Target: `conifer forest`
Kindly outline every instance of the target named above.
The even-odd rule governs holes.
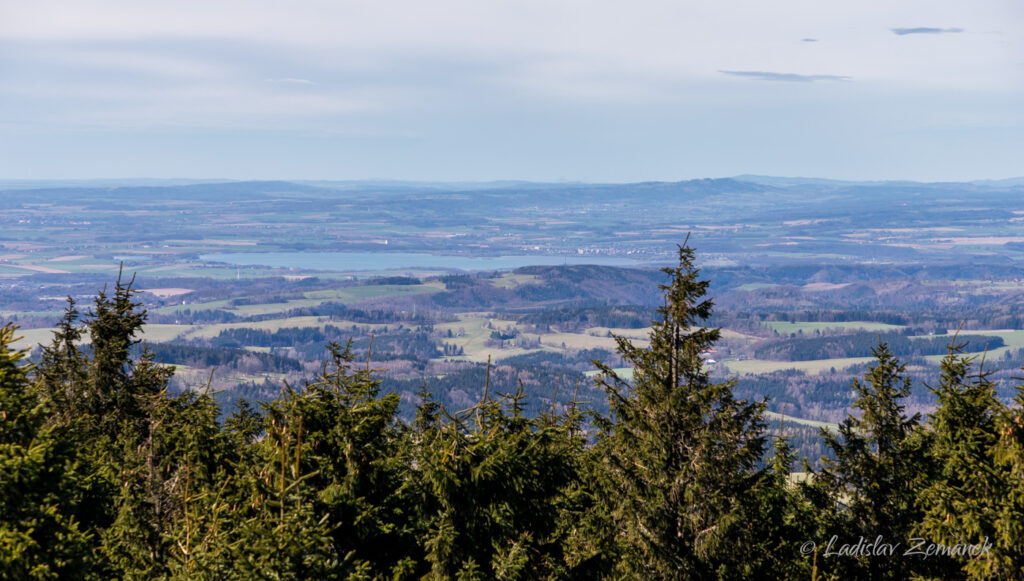
[[[951,335],[937,375],[926,382],[938,402],[927,417],[905,410],[911,384],[905,365],[883,340],[873,347],[873,361],[853,384],[853,410],[835,429],[820,430],[827,453],[816,467],[797,455],[779,420],[767,417],[765,400],[738,398],[733,380],[714,380],[702,355],[715,346],[721,332],[707,324],[714,305],[690,247],[681,246],[676,266],[663,269],[662,301],[645,346],[617,336],[617,354],[634,373],[629,377],[595,360],[604,407],[582,400],[578,383],[561,404],[526,414],[522,387],[502,392],[491,385],[489,366],[480,400],[460,410],[441,403],[423,386],[411,417],[399,416],[399,395],[382,389],[371,358],[356,358],[350,344],[333,343],[315,376],[262,402],[239,401],[224,415],[211,389],[168,390],[173,370],[136,345],[147,316],[130,281],[121,280],[86,306],[69,299],[57,329],[34,364],[12,345],[19,330],[10,324],[0,330],[0,579],[1019,579],[1024,568],[1024,388],[1009,404],[997,397],[991,366],[981,354],[966,354],[956,335]]]

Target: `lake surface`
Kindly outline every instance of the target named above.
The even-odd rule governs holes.
[[[477,257],[391,252],[328,252],[324,253],[306,252],[260,252],[254,253],[226,253],[201,255],[200,259],[207,262],[222,262],[240,266],[260,266],[332,271],[412,269],[504,270],[536,265],[591,264],[613,266],[644,266],[645,263],[622,257],[596,256],[571,256],[517,255],[493,257]]]

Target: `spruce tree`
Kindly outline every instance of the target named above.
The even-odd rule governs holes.
[[[567,545],[575,527],[573,487],[578,485],[581,454],[584,442],[579,433],[578,415],[572,410],[563,415],[546,414],[530,419],[522,414],[522,391],[490,399],[486,392],[478,405],[453,414],[433,403],[425,393],[414,425],[411,479],[420,496],[418,503],[422,516],[422,539],[427,579],[534,579],[569,578],[586,573],[579,560],[566,557]]]
[[[872,350],[876,361],[866,373],[863,381],[853,380],[853,389],[858,396],[852,407],[860,412],[858,416],[850,415],[839,425],[838,434],[822,429],[822,435],[835,460],[825,457],[823,469],[815,475],[813,486],[827,492],[828,505],[820,507],[824,514],[831,513],[832,522],[824,537],[831,538],[830,531],[845,543],[853,543],[861,536],[868,542],[876,541],[900,547],[899,554],[908,548],[914,525],[922,517],[916,501],[923,483],[920,478],[927,473],[921,439],[914,434],[920,423],[919,413],[908,417],[902,401],[911,394],[911,381],[906,372],[906,366],[896,358],[884,342]],[[834,572],[844,576],[877,579],[906,579],[923,566],[919,559],[874,555],[828,560],[827,564],[836,566]]]
[[[139,396],[148,396],[160,393],[173,370],[149,365],[137,371],[130,349],[141,341],[136,336],[141,334],[146,318],[146,311],[141,303],[133,298],[138,291],[132,288],[134,277],[125,284],[119,274],[112,296],[104,290],[99,292],[94,302],[93,310],[89,314],[88,327],[92,356],[88,368],[89,388],[84,403],[84,410],[91,418],[98,435],[114,440],[124,432],[137,431],[144,419],[143,400]]]
[[[166,385],[174,369],[157,364],[146,350],[137,361],[131,354],[146,319],[146,310],[134,297],[133,281],[124,282],[119,275],[112,294],[100,291],[80,328],[75,304],[71,299],[51,345],[44,349],[33,388],[49,411],[47,423],[61,430],[64,438],[78,450],[77,458],[83,478],[82,501],[75,505],[77,519],[93,538],[106,577],[147,578],[164,575],[170,558],[170,535],[181,504],[179,483],[182,440],[176,436],[188,425],[179,411],[180,400],[166,395]],[[79,348],[77,344],[86,334],[89,339],[88,348]]]
[[[211,551],[210,531],[203,528],[203,522],[215,528],[223,507],[216,502],[225,492],[225,485],[234,482],[238,455],[229,436],[218,424],[219,411],[210,394],[188,391],[174,395],[164,391],[144,398],[140,405],[145,414],[140,433],[119,437],[115,458],[121,469],[117,475],[119,492],[113,499],[114,521],[103,533],[103,549],[108,561],[117,565],[124,579],[147,579],[183,574],[187,577],[202,571],[202,558]],[[142,358],[135,367],[137,373],[153,363]]]
[[[659,287],[665,292],[664,305],[658,309],[662,319],[654,322],[649,347],[640,347],[618,336],[618,353],[633,369],[632,381],[620,377],[604,364],[599,381],[608,392],[612,419],[605,421],[598,445],[610,480],[612,512],[623,548],[619,574],[635,578],[660,579],[705,579],[714,577],[732,561],[744,558],[741,552],[742,499],[751,493],[761,475],[756,466],[764,451],[763,405],[734,398],[732,382],[712,382],[701,355],[719,339],[720,330],[702,327],[712,312],[712,302],[704,298],[709,283],[699,279],[692,248],[679,246],[679,266],[663,269],[671,281]]]
[[[74,447],[60,428],[46,423],[47,408],[31,390],[27,375],[30,368],[22,363],[26,352],[12,350],[14,327],[7,325],[0,328],[0,579],[35,579],[96,578],[96,557],[91,550],[94,539],[75,517],[76,508],[81,502],[82,478]]]
[[[1009,408],[999,417],[997,427],[999,438],[993,457],[996,466],[1006,479],[1005,486],[995,521],[995,528],[993,541],[997,548],[998,567],[1004,571],[1024,571],[1024,385],[1017,385],[1013,408]],[[1023,378],[1016,378],[1019,382]]]
[[[742,579],[793,579],[816,578],[816,561],[799,552],[804,540],[821,537],[816,534],[819,512],[809,500],[804,483],[794,483],[792,470],[796,456],[784,434],[783,422],[773,445],[773,455],[768,460],[766,469],[749,494],[740,499],[743,512],[741,532],[737,541],[741,557],[725,563],[718,572],[719,578]]]
[[[73,298],[69,296],[62,319],[58,324],[51,344],[43,347],[39,366],[36,375],[35,388],[48,406],[48,423],[60,425],[70,425],[82,419],[81,403],[85,400],[87,387],[87,361],[79,346],[83,333],[79,320],[80,315]]]
[[[1006,406],[998,400],[990,371],[975,363],[976,356],[963,356],[963,344],[954,341],[947,356],[942,360],[940,381],[933,390],[937,397],[937,406],[928,422],[930,441],[929,453],[937,471],[918,498],[924,516],[916,531],[925,540],[947,546],[991,542],[995,545],[978,556],[956,555],[953,564],[944,559],[945,565],[960,569],[971,579],[1007,579],[1020,578],[1019,537],[1005,535],[1007,525],[1016,526],[1001,520],[1000,515],[1009,506],[1003,503],[1012,493],[1012,463],[997,461],[1002,420],[1007,414]],[[957,571],[948,568],[942,576],[951,578]],[[1000,538],[1008,540],[1009,546],[997,542]]]
[[[405,429],[397,420],[398,394],[380,394],[379,383],[369,368],[356,365],[349,345],[329,344],[329,357],[318,376],[298,390],[285,389],[281,398],[265,406],[265,428],[270,437],[262,445],[266,460],[275,461],[282,445],[294,449],[296,489],[294,493],[300,503],[304,503],[330,527],[329,540],[337,555],[339,571],[364,571],[371,575],[402,578],[411,567],[410,560],[415,553],[416,538],[413,532],[413,511],[409,510],[403,477],[405,454]]]

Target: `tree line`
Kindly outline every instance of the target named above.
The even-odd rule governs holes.
[[[764,402],[736,398],[731,381],[713,382],[699,354],[718,341],[719,331],[703,326],[713,308],[687,246],[661,288],[665,298],[646,348],[618,338],[618,355],[634,370],[630,379],[599,363],[598,385],[607,399],[608,413],[597,413],[584,406],[575,385],[567,404],[525,413],[523,388],[501,394],[484,378],[483,397],[462,410],[449,409],[421,388],[412,422],[398,420],[399,395],[383,392],[371,369],[335,343],[317,376],[257,408],[243,401],[223,420],[210,392],[167,393],[170,370],[131,350],[146,316],[129,283],[99,294],[83,318],[72,301],[37,366],[26,365],[25,352],[12,350],[14,327],[0,329],[0,578],[13,579],[857,579],[1014,579],[1024,566],[1024,390],[1010,406],[997,399],[989,372],[953,339],[933,387],[939,404],[928,418],[905,413],[902,403],[911,389],[905,367],[883,343],[864,379],[853,382],[856,411],[824,439],[833,459],[818,470],[800,469],[789,442],[765,422]],[[92,346],[88,353],[78,347],[85,336]]]
[[[950,338],[945,336],[910,337],[903,333],[854,332],[840,335],[822,336],[795,336],[775,341],[753,348],[754,358],[773,360],[796,361],[859,357],[870,357],[880,341],[886,343],[891,351],[901,357],[940,355],[947,352]],[[958,336],[963,352],[980,352],[1002,348],[1005,344],[1001,336],[972,334]]]

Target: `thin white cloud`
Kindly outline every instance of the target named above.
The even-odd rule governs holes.
[[[761,81],[804,82],[827,81],[849,81],[853,79],[848,76],[825,74],[814,74],[810,75],[791,73],[785,73],[762,71],[741,71],[719,70],[720,73],[727,75]]]
[[[37,74],[45,75],[49,71],[59,70],[79,74],[110,76],[138,75],[157,78],[193,79],[198,80],[222,77],[229,70],[215,59],[204,58],[188,54],[169,46],[158,48],[133,44],[54,43],[46,45],[32,44],[6,47],[10,53],[22,63],[31,63]]]
[[[94,127],[108,130],[168,127],[223,128],[287,128],[320,127],[328,120],[345,120],[386,111],[395,98],[386,92],[323,90],[312,92],[283,91],[268,83],[221,80],[216,82],[184,83],[156,87],[124,82],[99,84],[85,83],[75,86],[73,102],[67,100],[67,85],[52,81],[39,81],[0,87],[0,99],[19,99],[35,105],[23,111],[35,117],[36,123],[58,127]],[[65,104],[55,108],[54,103]]]
[[[265,82],[277,84],[292,85],[314,85],[318,84],[311,80],[299,78],[292,78],[286,77],[284,78],[269,78],[265,80]]]
[[[963,28],[958,28],[954,27],[950,28],[920,27],[911,27],[909,28],[891,28],[890,30],[896,35],[900,36],[920,34],[930,35],[945,34],[953,34],[965,32]]]
[[[787,0],[769,5],[753,0],[729,0],[708,4],[670,0],[638,0],[627,9],[613,0],[548,0],[543,7],[519,0],[459,0],[372,2],[338,2],[334,0],[305,0],[297,5],[269,0],[180,0],[171,4],[140,3],[133,0],[96,0],[86,5],[75,0],[37,1],[6,6],[0,37],[12,42],[120,42],[126,52],[135,44],[157,45],[215,67],[225,65],[259,68],[259,59],[274,59],[279,66],[250,72],[262,79],[313,79],[325,84],[357,65],[380,71],[379,54],[390,58],[445,59],[458,68],[460,58],[495,61],[494,72],[508,75],[510,87],[525,69],[552,70],[569,61],[594,73],[547,78],[552,94],[609,101],[634,93],[644,97],[650,90],[629,88],[638,78],[671,85],[685,79],[703,81],[716,69],[738,71],[840,70],[857,80],[896,80],[905,85],[942,83],[949,87],[1005,83],[1005,54],[1013,51],[981,42],[927,48],[924,53],[906,43],[901,47],[867,36],[865,30],[885,31],[893,20],[911,21],[925,15],[982,31],[1005,22],[1011,0],[984,0],[968,5],[937,5],[931,0],[906,0],[894,6],[890,0],[870,0],[808,11],[805,0]],[[215,41],[230,46],[236,59],[250,63],[220,63],[222,49],[212,45],[207,55],[198,54],[189,47]],[[810,51],[792,38],[811,40],[807,33],[830,40]],[[540,81],[525,81],[521,85],[536,95]],[[196,63],[169,63],[183,72]],[[921,62],[946,69],[940,76]],[[748,15],[737,21],[735,13]]]

